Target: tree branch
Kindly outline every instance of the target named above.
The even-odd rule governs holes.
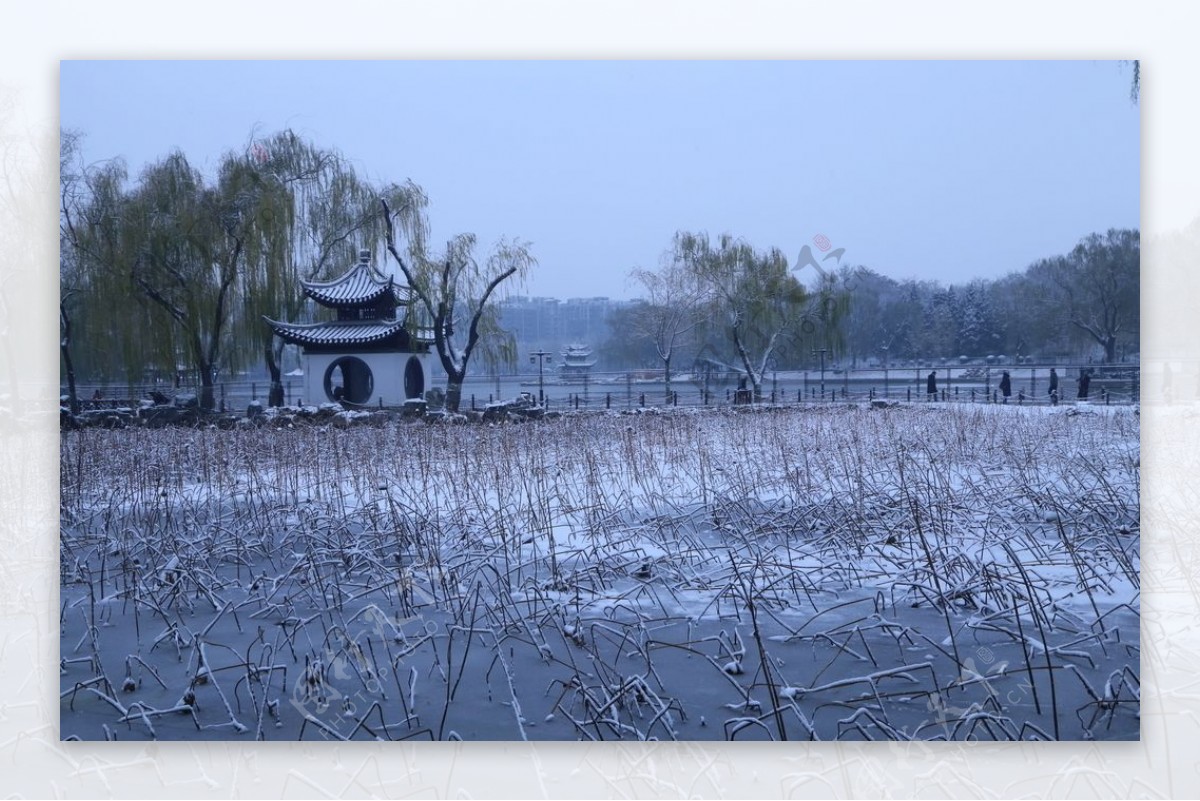
[[[386,243],[387,249],[396,260],[408,283],[410,289],[422,303],[431,319],[436,317],[434,306],[426,290],[420,286],[415,276],[408,266],[400,256],[395,245],[394,229],[391,212],[386,199],[380,197],[386,229]]]
[[[140,260],[140,256],[131,270],[131,278],[144,295],[164,309],[175,321],[181,324],[186,324],[187,317],[186,312],[172,303],[139,274],[137,264]]]

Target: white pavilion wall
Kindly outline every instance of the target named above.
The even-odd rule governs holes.
[[[410,359],[414,358],[420,363],[423,374],[423,388],[420,397],[434,385],[433,370],[435,363],[431,354],[416,354],[408,352],[390,353],[346,353],[306,353],[303,358],[304,370],[304,393],[300,399],[306,405],[317,405],[333,401],[326,394],[324,382],[326,373],[332,363],[344,357],[350,356],[360,359],[367,364],[373,375],[373,390],[363,405],[379,406],[381,399],[384,406],[401,406],[406,399],[405,384],[405,371]]]

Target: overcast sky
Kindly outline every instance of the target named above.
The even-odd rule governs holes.
[[[806,61],[516,62],[233,62],[65,61],[61,67],[61,125],[84,133],[84,156],[91,161],[121,156],[132,174],[178,147],[200,169],[212,168],[224,151],[284,128],[347,155],[364,175],[383,181],[412,179],[429,193],[434,241],[473,231],[485,247],[503,236],[528,241],[539,263],[526,286],[527,294],[566,297],[638,295],[627,275],[632,267],[655,267],[677,230],[731,233],[762,249],[778,246],[794,261],[803,246],[822,234],[834,249],[845,248],[842,264],[862,264],[897,279],[928,278],[946,282],[998,277],[1070,248],[1089,232],[1140,225],[1139,108],[1129,99],[1130,67],[1113,61],[905,62]]]

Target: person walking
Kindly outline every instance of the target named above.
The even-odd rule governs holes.
[[[1001,381],[1000,379],[999,387],[1004,399],[1003,402],[1007,404],[1011,393],[1011,379],[1009,371],[1003,371]]]
[[[927,379],[927,400],[932,401],[937,400],[937,381],[936,377],[937,373],[936,370],[929,373]]]
[[[1086,400],[1088,396],[1090,381],[1090,371],[1085,368],[1081,368],[1080,376],[1078,380],[1078,399],[1082,400]]]
[[[1058,390],[1059,382],[1059,378],[1055,368],[1051,368],[1049,382],[1049,394],[1051,405],[1057,405],[1059,398]]]

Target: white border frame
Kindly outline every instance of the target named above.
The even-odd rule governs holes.
[[[371,745],[216,743],[88,744],[59,742],[56,657],[57,538],[56,357],[53,215],[59,58],[332,58],[1142,58],[1144,283],[1162,275],[1174,283],[1157,293],[1147,290],[1143,359],[1194,358],[1198,318],[1168,320],[1153,311],[1172,309],[1168,293],[1200,295],[1200,249],[1193,243],[1185,255],[1191,271],[1157,260],[1153,239],[1200,218],[1200,196],[1196,192],[1198,126],[1194,92],[1200,7],[1180,1],[1139,8],[1108,0],[988,4],[878,0],[826,5],[774,2],[643,2],[639,0],[409,3],[384,12],[384,5],[348,0],[334,7],[310,0],[281,4],[214,3],[171,7],[145,2],[74,4],[53,0],[7,6],[0,41],[0,89],[15,90],[13,116],[2,122],[11,158],[0,167],[10,184],[31,181],[44,202],[20,221],[0,217],[0,233],[29,238],[29,261],[0,266],[8,332],[26,331],[13,349],[25,381],[22,427],[1,411],[0,574],[0,792],[24,796],[106,797],[479,796],[498,797],[717,796],[1107,796],[1200,794],[1200,759],[1194,746],[1200,732],[1200,592],[1195,499],[1200,437],[1190,409],[1145,404],[1143,430],[1143,740],[1139,743],[1026,745],[884,744],[707,745],[703,744],[497,744]]]

